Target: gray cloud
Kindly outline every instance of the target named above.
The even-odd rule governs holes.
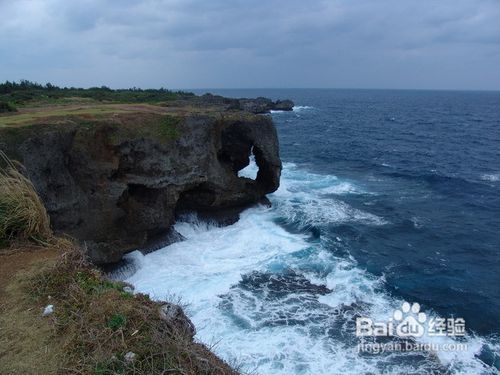
[[[15,80],[23,78],[66,85],[87,86],[105,84],[115,87],[139,86],[148,87],[347,87],[485,89],[500,89],[500,0],[316,0],[306,1],[290,0],[245,1],[241,0],[20,0],[12,1],[0,0],[0,80]]]

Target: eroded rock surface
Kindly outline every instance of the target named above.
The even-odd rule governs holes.
[[[16,135],[15,157],[22,162],[48,210],[53,228],[57,231],[71,235],[81,241],[95,263],[102,264],[119,261],[124,253],[136,249],[145,248],[171,234],[176,213],[193,210],[205,214],[234,216],[240,209],[257,202],[278,188],[281,170],[278,141],[275,127],[269,117],[238,112],[225,115],[183,115],[169,128],[159,127],[165,116],[156,114],[126,115],[116,116],[111,119],[94,120],[84,124],[71,122],[56,126],[49,124],[36,125],[36,131],[23,130],[22,136]],[[256,180],[238,177],[238,171],[247,166],[252,151],[259,169]],[[4,148],[9,149],[10,141],[4,139]]]

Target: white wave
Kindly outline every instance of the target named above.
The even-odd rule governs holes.
[[[500,181],[500,173],[495,173],[497,174],[484,174],[480,176],[481,180],[487,181],[494,182]]]
[[[249,165],[238,172],[238,176],[240,177],[244,177],[249,178],[255,180],[258,172],[258,167],[256,164],[255,160],[255,156],[252,154],[250,157],[250,161]]]
[[[222,228],[201,223],[178,222],[174,227],[186,240],[169,246],[144,256],[136,251],[129,256],[140,264],[138,271],[128,279],[139,290],[146,291],[154,297],[160,299],[170,294],[181,295],[188,303],[196,301],[196,305],[201,302],[209,300],[228,290],[230,286],[238,282],[242,274],[259,268],[259,264],[265,264],[287,252],[297,251],[306,246],[302,237],[290,234],[277,225],[269,226],[270,222],[261,220],[270,214],[268,209],[257,207],[242,213],[240,219],[236,224]]]
[[[351,220],[373,225],[384,224],[384,219],[325,196],[325,192],[347,183],[334,176],[314,174],[301,170],[294,164],[285,163],[280,190],[270,196],[274,204],[273,208],[256,207],[243,212],[239,221],[231,226],[219,227],[194,220],[176,223],[175,228],[186,240],[146,255],[136,252],[127,255],[137,267],[137,272],[125,280],[135,286],[137,292],[146,293],[157,300],[179,295],[187,305],[187,313],[197,328],[196,339],[207,344],[217,343],[214,349],[217,354],[229,361],[235,360],[244,365],[244,371],[266,374],[357,374],[368,373],[379,374],[421,373],[442,365],[451,369],[458,374],[479,373],[483,366],[473,357],[482,345],[479,339],[469,338],[469,351],[464,353],[436,353],[420,364],[404,360],[405,356],[412,357],[413,353],[395,353],[377,356],[359,354],[353,328],[355,314],[362,314],[378,321],[385,321],[401,303],[385,293],[383,277],[375,277],[358,267],[354,259],[334,257],[330,243],[327,248],[322,242],[311,242],[303,235],[289,233],[276,223],[276,219],[284,217],[310,224]],[[300,281],[290,278],[291,288],[283,293],[276,277],[265,279],[254,287],[243,284],[244,277],[256,273],[260,275],[286,275],[288,270],[308,281],[313,292],[297,292],[292,283]],[[352,183],[342,194],[363,191]],[[244,174],[256,174],[257,167],[252,162]],[[324,291],[318,295],[314,293],[315,286]],[[340,237],[337,246],[343,246]]]
[[[294,106],[293,109],[294,112],[299,112],[301,111],[314,109],[314,107],[310,106]]]
[[[324,281],[329,288],[333,289],[332,293],[319,298],[320,302],[324,303],[337,309],[341,309],[347,306],[363,306],[357,310],[360,316],[371,318],[375,322],[385,323],[392,320],[394,311],[401,308],[404,301],[392,298],[383,291],[384,279],[373,277],[355,266],[355,262],[345,262],[340,261]],[[484,364],[475,357],[486,343],[484,339],[468,335],[466,340],[461,342],[466,344],[466,349],[460,350],[439,350],[428,353],[431,357],[434,356],[438,358],[441,365],[448,369],[448,373],[455,374],[482,374],[485,369]],[[424,335],[415,339],[419,343],[428,345],[437,348],[444,348],[461,343],[449,336],[430,336],[426,327]],[[425,311],[428,319],[439,317],[433,311]]]
[[[335,195],[354,194],[358,194],[363,193],[362,191],[351,183],[347,182],[341,182],[341,183],[323,188],[318,191],[322,194],[329,195]]]
[[[288,195],[289,196],[301,191],[312,194],[367,194],[366,191],[352,182],[344,180],[340,180],[337,176],[328,174],[319,174],[306,171],[299,168],[294,163],[283,163],[282,179],[280,189],[274,194],[282,196]]]
[[[299,223],[301,227],[322,225],[329,224],[334,224],[346,222],[357,222],[369,225],[382,225],[387,224],[387,221],[375,215],[351,207],[344,202],[328,199],[318,199],[305,197],[307,198],[300,198],[295,201],[289,201],[277,203],[276,208],[280,214],[286,218],[291,222],[295,222]]]
[[[387,223],[385,219],[361,210],[352,207],[340,200],[325,197],[325,195],[366,194],[364,190],[349,182],[340,180],[334,175],[322,175],[300,170],[295,164],[285,164],[279,190],[270,196],[278,212],[288,220],[292,222],[296,222],[303,226],[347,222],[360,222],[370,225],[383,225]]]
[[[410,219],[413,224],[415,228],[419,229],[423,227],[428,221],[428,219],[422,217],[412,216]]]
[[[235,360],[243,364],[245,371],[257,370],[259,374],[328,374],[342,372],[355,374],[377,372],[378,361],[360,356],[355,346],[347,346],[341,341],[331,337],[329,327],[338,317],[324,309],[308,310],[296,294],[291,293],[283,303],[275,304],[265,303],[251,295],[247,289],[237,287],[242,275],[255,271],[270,272],[285,268],[299,268],[305,264],[320,263],[327,260],[332,261],[326,252],[314,249],[310,258],[303,258],[301,254],[311,248],[304,237],[287,232],[273,222],[274,215],[271,209],[255,208],[244,212],[239,222],[231,226],[221,228],[193,223],[177,223],[176,228],[187,240],[177,243],[145,256],[137,252],[127,255],[139,265],[139,270],[126,280],[135,286],[137,292],[146,293],[158,300],[173,295],[182,297],[183,302],[188,303],[187,313],[197,327],[196,339],[209,345],[217,342],[215,352],[228,361]],[[271,320],[284,314],[291,314],[292,318],[303,323],[285,325],[259,324],[256,318],[259,314]],[[335,283],[335,288],[349,289],[352,280],[339,278]],[[406,370],[404,365],[387,366],[386,373],[396,374]],[[229,301],[224,299],[236,286],[238,293],[233,292]],[[223,308],[229,304],[231,308]]]

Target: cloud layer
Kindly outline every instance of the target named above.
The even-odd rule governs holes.
[[[0,80],[17,80],[23,78],[66,85],[85,86],[93,85],[190,88],[201,87],[347,87],[392,88],[500,89],[500,0],[317,0],[303,1],[293,0],[77,0],[0,0]]]

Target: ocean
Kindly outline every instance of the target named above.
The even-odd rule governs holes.
[[[196,339],[208,345],[225,360],[241,365],[243,372],[267,374],[500,374],[500,172],[500,92],[479,92],[388,90],[262,90],[201,90],[232,97],[265,97],[294,100],[294,111],[271,113],[277,127],[284,166],[279,190],[269,196],[273,207],[254,207],[243,212],[238,222],[225,228],[198,220],[194,214],[183,218],[174,227],[187,239],[146,255],[136,252],[127,255],[137,270],[125,280],[154,298],[181,301],[197,329]],[[403,315],[425,328],[415,337],[390,334],[361,336],[356,329],[360,317],[385,324],[401,322]],[[254,162],[239,174],[253,178],[257,170]],[[448,324],[445,334],[433,331],[431,322]],[[461,323],[465,331],[450,331],[449,322]]]

